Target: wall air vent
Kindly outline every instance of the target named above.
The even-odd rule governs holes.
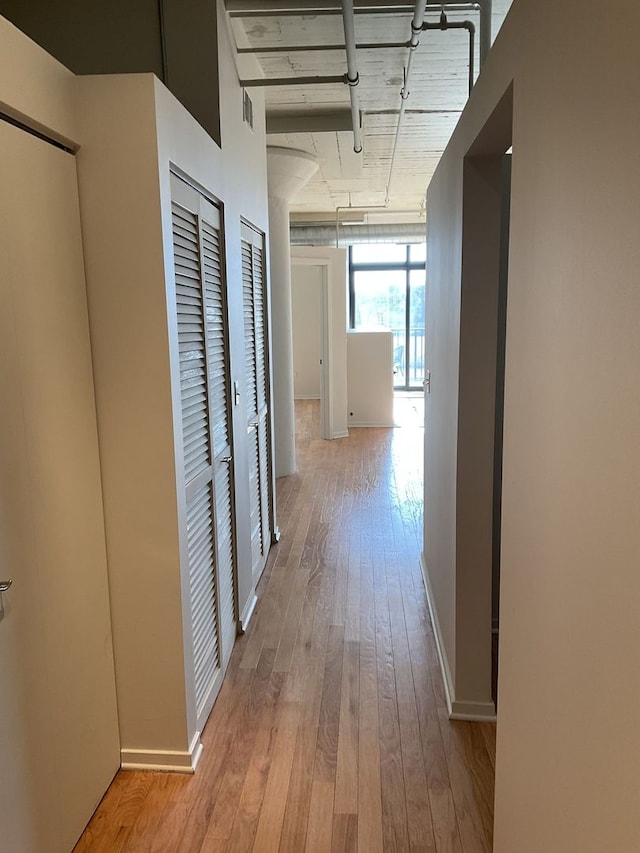
[[[254,125],[253,108],[253,104],[251,99],[246,89],[243,89],[243,119],[246,124],[253,130]]]

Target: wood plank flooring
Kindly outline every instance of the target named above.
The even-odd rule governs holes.
[[[259,591],[259,603],[248,631],[236,644],[224,684],[203,735],[204,754],[195,776],[120,771],[75,849],[75,853],[368,853],[491,853],[495,726],[449,721],[419,565],[422,542],[422,428],[415,424],[397,429],[352,429],[349,438],[328,442],[320,440],[317,403],[297,402],[298,474],[277,481],[277,498],[282,540],[272,551]]]

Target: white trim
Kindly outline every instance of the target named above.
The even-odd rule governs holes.
[[[349,421],[349,427],[364,428],[372,427],[373,428],[392,428],[395,426],[394,423],[386,422],[359,422]]]
[[[348,430],[343,431],[337,432],[332,434],[332,439],[337,439],[348,438],[349,434]]]
[[[321,397],[317,395],[302,395],[298,394],[294,396],[294,400],[298,401],[299,400],[321,400]]]
[[[248,601],[243,613],[240,618],[239,623],[240,632],[244,634],[255,609],[258,600],[255,592]]]
[[[420,557],[420,562],[428,606],[434,633],[437,652],[443,683],[448,716],[452,720],[475,721],[496,721],[496,711],[494,703],[459,701],[455,699],[455,692],[438,618],[423,551]]]
[[[471,721],[496,722],[497,718],[494,702],[483,703],[467,702],[461,702],[453,701],[448,717],[452,720]]]
[[[435,640],[443,683],[449,717],[451,717],[452,709],[452,697],[454,693],[450,669],[447,660],[436,610],[430,585],[426,564],[424,557],[424,552],[422,552],[420,558],[420,562],[428,606],[434,633]]]
[[[128,770],[145,770],[176,772],[194,774],[202,754],[203,748],[200,738],[200,732],[196,732],[188,751],[121,749],[121,768]]]

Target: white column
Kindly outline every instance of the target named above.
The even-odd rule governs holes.
[[[311,155],[297,150],[267,146],[271,307],[272,372],[273,382],[275,476],[279,478],[296,472],[295,442],[294,379],[293,362],[289,220],[289,202],[296,192],[302,189],[318,168],[318,160]]]

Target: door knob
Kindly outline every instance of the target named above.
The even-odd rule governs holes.
[[[0,593],[5,592],[10,588],[13,582],[12,580],[8,580],[6,581],[0,581]]]

